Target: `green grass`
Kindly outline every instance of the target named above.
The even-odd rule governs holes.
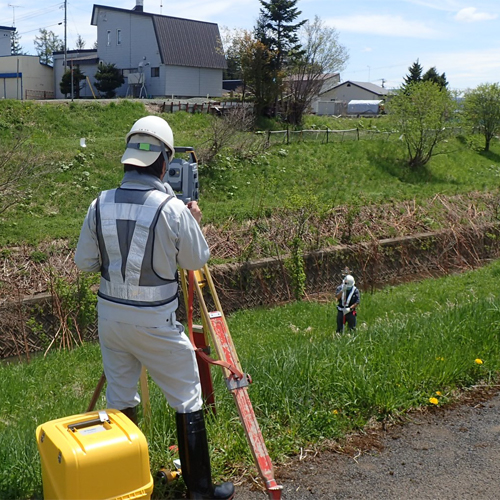
[[[361,428],[374,418],[378,420],[401,414],[413,408],[432,404],[429,399],[436,396],[441,406],[454,399],[458,389],[480,382],[488,383],[495,379],[500,369],[500,300],[498,285],[500,265],[498,261],[479,270],[434,280],[430,279],[362,295],[357,331],[339,336],[334,333],[336,313],[334,304],[297,302],[284,307],[238,312],[227,318],[242,366],[254,378],[249,393],[272,459],[277,464],[306,446],[319,446]],[[30,364],[0,364],[0,497],[7,499],[41,498],[41,475],[35,435],[37,425],[53,419],[84,412],[101,372],[99,346],[87,345],[69,352],[50,352],[46,359],[37,356]],[[218,417],[207,419],[215,478],[228,477],[245,468],[255,472],[251,455],[239,422],[232,398],[223,383],[219,369],[213,371]],[[145,430],[150,449],[151,468],[154,472],[162,465],[171,465],[172,456],[167,448],[176,441],[174,417],[155,385],[149,382],[154,417],[151,427]],[[175,489],[158,487],[153,498],[173,498]],[[97,407],[106,406],[102,397]]]
[[[288,200],[295,200],[295,206],[302,204],[314,206],[324,212],[343,204],[355,205],[415,199],[423,205],[437,193],[450,195],[479,191],[498,191],[500,177],[500,144],[494,141],[491,153],[485,154],[468,147],[466,138],[453,138],[439,147],[439,154],[426,167],[414,173],[405,166],[403,144],[394,138],[390,140],[385,139],[324,143],[310,142],[274,145],[267,151],[245,158],[224,150],[213,166],[200,165],[201,202],[205,223],[223,225],[229,221],[242,221],[281,210]],[[142,104],[125,100],[110,104],[84,103],[44,104],[5,100],[0,103],[0,156],[8,153],[16,136],[27,138],[34,147],[33,157],[22,159],[42,165],[46,173],[36,181],[21,204],[0,215],[0,245],[34,244],[61,238],[76,241],[87,207],[100,191],[117,186],[122,176],[120,160],[125,144],[124,138],[134,120],[148,113]],[[210,140],[210,116],[180,112],[164,115],[174,130],[176,144],[198,148],[206,147]],[[393,130],[390,116],[377,119],[342,120],[325,117],[307,117],[304,127],[375,130]],[[80,148],[79,143],[81,136],[86,138],[87,148]],[[269,126],[280,128],[280,124],[265,122]]]

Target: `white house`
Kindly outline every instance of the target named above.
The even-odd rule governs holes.
[[[0,56],[11,56],[11,43],[12,33],[17,29],[14,27],[0,26]]]
[[[125,83],[117,91],[117,96],[146,97],[201,97],[222,95],[222,77],[226,64],[217,24],[148,13],[143,11],[143,0],[136,0],[136,5],[132,10],[98,5],[94,5],[92,15],[91,24],[97,27],[97,60],[106,63],[112,63],[123,72]]]

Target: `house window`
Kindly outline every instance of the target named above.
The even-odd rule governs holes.
[[[159,77],[160,75],[159,67],[151,67],[151,77]]]
[[[121,29],[117,29],[117,45],[120,45],[122,42],[122,34]]]
[[[111,44],[111,31],[109,30],[107,30],[107,46],[110,46]]]

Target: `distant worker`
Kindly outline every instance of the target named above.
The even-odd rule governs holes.
[[[136,121],[126,137],[127,145],[121,161],[124,166],[124,174],[120,187],[102,192],[89,208],[81,230],[74,261],[81,271],[101,273],[98,297],[98,330],[105,375],[107,380],[106,398],[108,407],[120,410],[137,424],[137,409],[140,399],[137,388],[142,366],[146,367],[150,375],[162,391],[171,407],[176,411],[176,424],[182,475],[191,499],[231,499],[235,493],[233,483],[212,484],[209,452],[202,405],[201,385],[194,349],[181,324],[175,320],[178,304],[178,266],[187,270],[199,270],[209,259],[209,249],[199,225],[202,214],[195,200],[184,205],[163,182],[169,163],[175,154],[173,133],[167,122],[158,116],[146,116]]]
[[[360,293],[355,284],[354,278],[350,273],[344,276],[343,283],[336,288],[337,310],[337,333],[340,333],[344,331],[344,324],[348,325],[349,330],[355,330],[356,326],[356,309],[360,302]]]

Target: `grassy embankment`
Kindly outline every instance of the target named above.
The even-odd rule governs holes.
[[[309,207],[319,207],[324,212],[340,205],[396,202],[415,199],[418,204],[425,205],[437,193],[447,195],[462,194],[474,191],[497,191],[500,172],[500,145],[495,141],[489,154],[481,153],[468,147],[466,139],[452,139],[438,148],[440,153],[422,170],[410,171],[402,159],[405,155],[402,143],[394,133],[391,140],[372,140],[333,142],[326,144],[308,142],[274,146],[243,159],[225,150],[213,166],[200,166],[201,202],[205,222],[222,226],[229,221],[241,221],[278,210],[291,200]],[[0,103],[0,154],[4,155],[10,148],[14,137],[21,136],[34,146],[32,157],[22,159],[45,166],[46,174],[39,177],[22,204],[0,215],[0,246],[30,243],[65,238],[75,242],[88,205],[99,191],[118,185],[123,173],[119,161],[124,148],[124,138],[133,121],[146,113],[142,104],[126,101],[112,105],[74,103],[45,105],[5,101]],[[202,149],[211,143],[210,117],[201,114],[191,115],[182,112],[166,116],[174,130],[176,144]],[[390,118],[354,120],[340,120],[322,117],[309,117],[304,127],[329,127],[333,129],[346,129],[357,127],[374,130],[393,130]],[[86,149],[79,146],[80,137],[86,137]]]
[[[363,297],[358,333],[339,337],[333,336],[335,313],[332,305],[297,303],[278,309],[239,312],[228,319],[242,364],[254,379],[249,393],[273,459],[278,462],[306,447],[335,439],[375,418],[380,419],[437,400],[438,404],[447,403],[457,388],[493,379],[499,371],[499,312],[498,281],[500,265],[496,263],[475,272],[391,288]],[[487,156],[468,148],[463,140],[453,139],[443,146],[447,154],[435,157],[427,168],[412,173],[403,167],[401,143],[395,141],[368,141],[321,144],[308,143],[276,146],[248,161],[226,154],[211,171],[201,169],[202,203],[205,221],[217,223],[251,216],[278,208],[295,193],[314,193],[319,202],[333,206],[362,199],[370,203],[414,199],[423,204],[436,193],[455,194],[497,189],[500,167],[498,142]],[[0,149],[7,147],[15,129],[29,137],[41,162],[51,168],[50,175],[43,177],[23,204],[0,216],[0,246],[65,238],[75,243],[87,206],[99,190],[118,184],[122,174],[118,161],[124,146],[123,138],[133,120],[145,114],[142,105],[125,102],[114,106],[90,105],[48,106],[4,102],[0,104]],[[101,371],[98,346],[88,345],[69,352],[51,352],[47,359],[37,358],[29,364],[0,367],[0,498],[41,497],[41,478],[34,434],[37,425],[48,420],[84,411]],[[215,473],[221,476],[252,468],[252,460],[231,399],[216,370],[218,417],[209,423]],[[151,383],[154,420],[147,433],[153,470],[169,460],[168,446],[175,442],[173,415]],[[176,144],[202,147],[208,137],[208,116],[179,114],[166,116],[176,132]],[[392,127],[388,120],[364,120],[362,126]],[[353,123],[330,121],[330,128],[352,128]],[[167,498],[172,492],[156,490],[155,498]],[[79,137],[86,137],[87,149],[79,148]],[[325,125],[324,119],[310,119],[318,124]]]

